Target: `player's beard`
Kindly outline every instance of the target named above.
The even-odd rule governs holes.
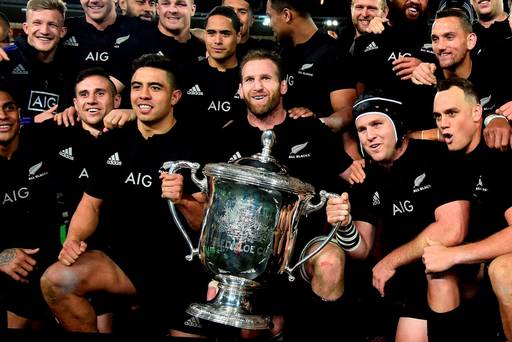
[[[273,92],[272,94],[271,92],[269,99],[266,104],[262,105],[257,105],[253,104],[251,100],[246,102],[248,108],[251,113],[257,117],[261,119],[262,119],[270,115],[277,107],[279,103],[280,99],[279,95],[277,92]]]

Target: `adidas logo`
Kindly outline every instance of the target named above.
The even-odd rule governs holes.
[[[164,56],[164,53],[163,52],[159,50],[156,54],[160,56]]]
[[[241,158],[242,157],[240,153],[240,152],[237,151],[229,160],[229,162],[232,162],[237,160]]]
[[[364,52],[367,52],[378,49],[379,48],[376,44],[376,43],[372,41],[365,49]]]
[[[112,165],[114,165],[121,166],[122,164],[121,160],[120,160],[118,152],[116,152],[107,159],[107,164]]]
[[[204,95],[200,88],[199,89],[199,85],[195,84],[197,85],[195,85],[187,91],[187,94],[190,95]]]
[[[235,99],[240,99],[240,89],[238,89],[234,96]]]
[[[63,45],[68,46],[78,47],[79,45],[77,41],[75,36],[73,36],[71,37],[64,42]]]
[[[380,197],[378,192],[375,192],[373,196],[372,203],[373,207],[374,206],[380,205]]]
[[[12,70],[11,74],[16,75],[24,75],[28,74],[28,72],[24,67],[22,64],[19,64]]]
[[[74,160],[74,157],[72,151],[72,147],[71,147],[64,149],[59,152],[59,155],[65,158],[70,160]]]

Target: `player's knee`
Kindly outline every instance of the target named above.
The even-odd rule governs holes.
[[[345,257],[343,251],[337,246],[329,243],[312,261],[312,278],[323,279],[331,284],[337,284],[342,281],[344,271]]]
[[[42,276],[40,281],[43,294],[47,301],[54,301],[59,295],[63,295],[73,293],[81,282],[80,276],[75,268],[62,265],[63,264],[57,262],[48,268]]]
[[[505,255],[497,258],[493,260],[489,266],[489,275],[494,291],[498,297],[503,299],[508,298],[512,302],[512,255]]]

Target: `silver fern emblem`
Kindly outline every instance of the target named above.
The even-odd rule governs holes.
[[[419,187],[426,177],[426,175],[424,172],[423,174],[417,177],[416,178],[414,181],[414,187]]]
[[[305,148],[308,144],[308,142],[305,142],[305,143],[293,146],[291,149],[291,153],[294,154],[296,154]]]
[[[116,39],[116,45],[119,45],[123,43],[129,39],[130,37],[130,35],[128,35],[126,36],[120,37]]]
[[[306,64],[302,65],[301,70],[301,71],[306,70],[314,66],[314,63],[308,63],[310,64]]]
[[[29,168],[29,176],[34,176],[37,172],[42,166],[43,162],[42,161],[37,164],[36,164]]]

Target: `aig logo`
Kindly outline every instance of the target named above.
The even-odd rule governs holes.
[[[45,111],[58,103],[59,99],[59,95],[51,93],[39,91],[31,91],[28,108],[30,110],[40,112]]]
[[[2,205],[4,205],[7,203],[13,203],[19,200],[20,199],[24,199],[28,197],[29,196],[29,192],[28,188],[24,187],[21,188],[17,190],[13,190],[12,192],[6,192],[3,197]]]
[[[292,75],[287,75],[286,78],[286,80],[289,86],[293,86],[294,84],[294,76]]]
[[[109,60],[109,53],[107,52],[92,52],[92,51],[88,53],[85,59],[87,61],[93,61],[97,62],[99,61],[104,62]]]
[[[230,102],[226,101],[212,101],[209,106],[208,109],[208,111],[219,111],[228,112],[231,110],[231,106]]]
[[[395,215],[400,214],[408,213],[412,212],[414,209],[413,204],[408,200],[404,200],[406,201],[398,201],[397,203],[393,203],[393,216],[397,216]]]
[[[130,173],[125,181],[125,184],[141,185],[147,188],[149,188],[152,184],[152,178],[150,175],[146,175],[139,173],[130,172]]]
[[[387,60],[389,63],[389,61],[393,62],[402,57],[411,57],[412,55],[412,54],[407,52],[401,53],[403,52],[397,52],[399,53],[392,52],[388,58]]]

